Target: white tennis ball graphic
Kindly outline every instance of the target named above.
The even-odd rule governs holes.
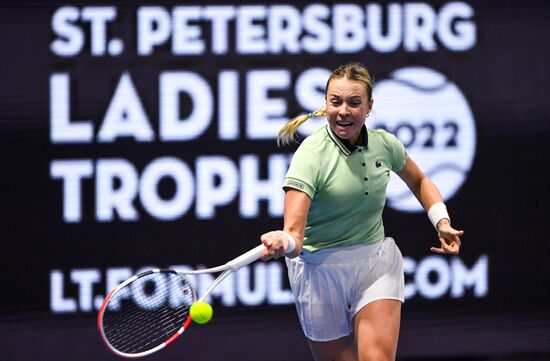
[[[373,90],[374,103],[372,117],[368,119],[367,126],[374,128],[384,128],[398,137],[406,145],[409,155],[438,187],[444,199],[448,200],[456,194],[466,179],[473,163],[476,149],[476,135],[475,122],[468,102],[458,87],[439,72],[423,67],[407,67],[391,72],[391,79],[380,81]],[[392,176],[387,190],[388,206],[396,210],[406,212],[423,212],[421,206],[399,177]]]

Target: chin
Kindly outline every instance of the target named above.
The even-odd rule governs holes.
[[[358,135],[359,132],[355,132],[351,130],[346,130],[344,131],[340,131],[336,133],[340,138],[348,140],[352,139],[354,136]]]

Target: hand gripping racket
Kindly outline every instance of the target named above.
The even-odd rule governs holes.
[[[123,282],[109,293],[105,299],[99,311],[97,322],[100,335],[106,345],[111,351],[120,356],[132,358],[146,356],[162,349],[180,336],[191,322],[189,311],[191,306],[196,300],[195,290],[186,275],[192,275],[222,272],[202,295],[198,301],[203,301],[217,285],[233,272],[259,259],[266,247],[262,244],[221,266],[206,269],[187,271],[181,271],[166,269],[155,269],[135,275]]]

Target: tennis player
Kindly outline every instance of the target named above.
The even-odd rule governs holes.
[[[263,261],[285,255],[289,244],[296,244],[294,251],[287,254],[288,273],[300,323],[308,341],[315,360],[395,360],[400,324],[401,305],[404,300],[404,277],[402,256],[393,239],[385,236],[382,214],[386,198],[386,190],[392,170],[401,177],[426,211],[437,232],[440,246],[430,248],[435,253],[459,254],[462,232],[453,228],[443,200],[438,190],[407,154],[405,147],[395,136],[384,131],[366,129],[365,124],[373,105],[372,93],[373,82],[367,69],[362,64],[350,64],[336,68],[327,81],[325,107],[310,114],[295,117],[281,129],[278,140],[284,143],[293,142],[298,127],[312,117],[326,117],[328,124],[320,128],[301,143],[294,155],[283,184],[285,192],[284,229],[263,234],[260,239],[267,248],[262,257]]]

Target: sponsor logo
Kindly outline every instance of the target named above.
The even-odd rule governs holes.
[[[296,187],[302,189],[304,188],[304,185],[300,183],[290,180],[289,179],[286,183],[287,186],[291,186]]]

